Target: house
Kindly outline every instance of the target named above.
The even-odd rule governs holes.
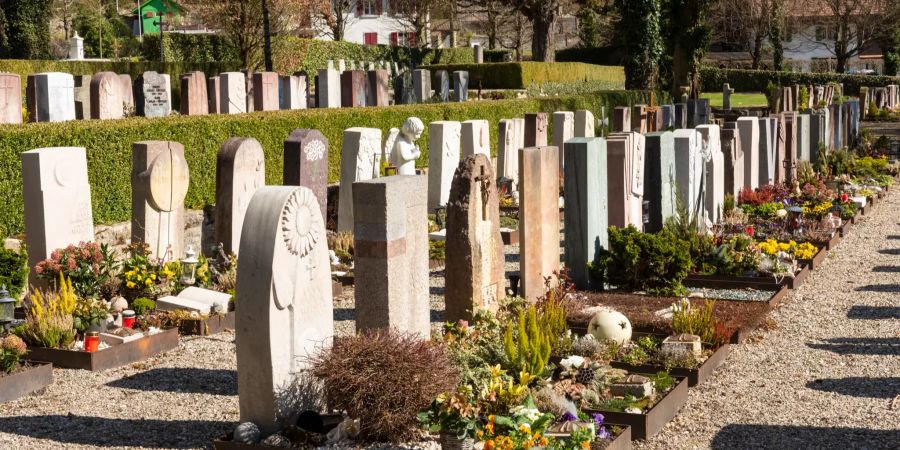
[[[409,47],[417,46],[421,37],[411,30],[410,24],[400,15],[396,11],[391,0],[352,0],[350,11],[344,14],[346,25],[344,31],[344,41],[367,45],[385,45]],[[330,33],[319,18],[315,18],[313,23],[316,30],[316,37],[320,39],[331,39]]]
[[[181,18],[184,12],[184,8],[177,3],[171,0],[146,0],[131,11],[132,17],[132,30],[135,35],[148,34],[160,34],[160,22],[166,30],[167,30]],[[136,20],[139,16],[141,20]]]

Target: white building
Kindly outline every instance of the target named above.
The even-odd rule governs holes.
[[[385,45],[409,47],[418,45],[419,38],[411,28],[408,22],[404,21],[394,10],[391,0],[353,0],[351,11],[345,14],[345,20],[344,41],[353,43],[369,45]],[[326,28],[320,23],[315,26],[317,39],[331,39],[331,36]]]

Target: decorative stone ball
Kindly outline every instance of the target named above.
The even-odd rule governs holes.
[[[610,309],[603,309],[595,314],[591,320],[588,327],[588,333],[592,335],[596,339],[601,341],[606,340],[611,340],[623,345],[631,340],[632,332],[632,327],[630,322],[625,315],[617,311]]]
[[[111,305],[111,310],[116,313],[120,313],[128,308],[128,303],[126,299],[120,296],[112,298]]]
[[[260,430],[256,424],[251,422],[243,422],[236,427],[233,434],[233,441],[238,443],[249,444],[256,444],[260,441],[261,434]]]

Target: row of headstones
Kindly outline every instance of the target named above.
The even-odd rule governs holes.
[[[709,123],[711,116],[711,109],[708,99],[691,99],[683,103],[662,105],[658,107],[648,107],[647,105],[639,104],[632,107],[622,106],[613,108],[612,132],[623,132],[634,131],[640,133],[644,133],[669,129],[677,129],[692,128],[696,126]]]
[[[778,112],[795,111],[806,110],[815,108],[820,102],[824,102],[826,106],[832,105],[835,92],[835,85],[820,86],[810,85],[806,87],[808,94],[805,105],[800,104],[800,95],[801,85],[797,85],[782,87],[779,92],[779,97]],[[731,104],[730,97],[735,91],[728,83],[724,83],[722,88],[723,96],[723,109],[731,109]],[[843,85],[837,85],[838,95],[843,95]]]
[[[900,107],[900,90],[897,85],[886,85],[888,86],[871,88],[865,87],[860,87],[860,99],[864,102],[863,115],[867,114],[868,110],[868,106],[870,102],[874,102],[875,106],[881,109],[886,109],[893,110]]]

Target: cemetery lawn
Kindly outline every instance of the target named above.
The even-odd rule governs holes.
[[[763,107],[767,106],[767,101],[764,93],[736,93],[731,95],[731,104],[732,108],[745,107]],[[722,107],[723,95],[721,92],[710,92],[708,93],[702,93],[700,98],[709,99],[711,106],[720,108]]]

